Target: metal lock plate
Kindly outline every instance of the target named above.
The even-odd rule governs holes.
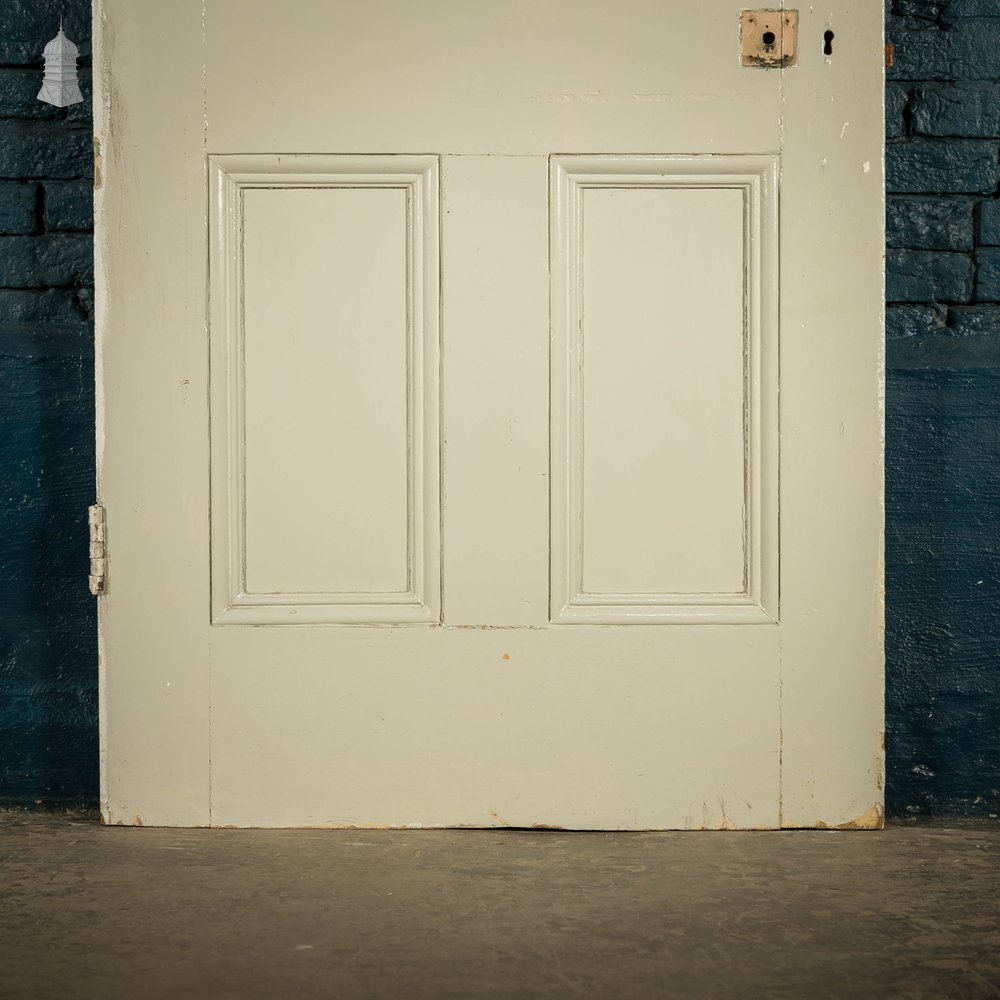
[[[782,68],[795,65],[797,53],[798,10],[742,10],[740,16],[741,60],[744,67]]]

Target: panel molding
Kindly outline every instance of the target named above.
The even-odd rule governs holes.
[[[211,480],[211,620],[214,625],[357,625],[438,623],[440,618],[439,351],[439,160],[433,155],[328,155],[216,154],[208,157],[210,208],[209,308]],[[399,592],[249,593],[246,581],[245,400],[243,286],[243,192],[252,189],[403,189],[407,195],[407,589]]]
[[[550,621],[557,624],[774,624],[779,618],[778,415],[778,157],[773,155],[711,155],[687,156],[593,156],[559,155],[550,157],[551,351],[551,396]],[[583,191],[598,188],[651,189],[734,189],[744,192],[744,532],[745,588],[739,593],[587,593],[583,587],[583,316],[582,261]]]

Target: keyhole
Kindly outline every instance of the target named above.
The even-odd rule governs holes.
[[[828,29],[824,33],[824,47],[823,51],[826,56],[832,55],[832,42],[835,36],[833,31]]]
[[[776,37],[773,31],[765,31],[762,35],[762,41],[765,47],[770,47],[774,45]]]

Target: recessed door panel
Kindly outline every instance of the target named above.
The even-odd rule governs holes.
[[[437,162],[436,158],[226,157],[213,157],[212,381],[213,465],[213,613],[216,624],[347,623],[436,620],[439,603],[437,385]]]
[[[554,157],[552,164],[552,611],[554,622],[608,623],[773,622],[777,613],[777,229],[776,161],[769,157]]]
[[[582,201],[583,226],[581,291],[582,489],[582,593],[739,593],[745,589],[744,272],[743,192],[731,190],[625,188],[586,189]]]

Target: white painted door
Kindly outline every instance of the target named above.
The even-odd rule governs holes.
[[[881,815],[881,486],[882,8],[839,1],[800,11],[798,64],[783,70],[741,66],[738,5],[729,0],[334,3],[317,0],[103,0],[96,10],[104,187],[99,193],[100,498],[107,510],[108,580],[101,600],[103,807],[105,822],[198,825],[495,825],[614,829],[877,825]]]

